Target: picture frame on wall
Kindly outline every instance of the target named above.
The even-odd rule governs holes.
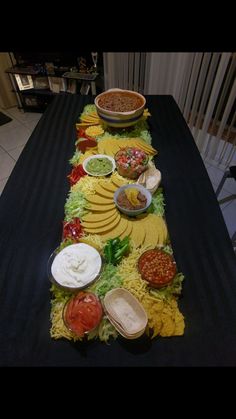
[[[15,77],[19,90],[24,90],[33,89],[34,87],[33,80],[31,76],[30,75],[22,74],[15,74]]]

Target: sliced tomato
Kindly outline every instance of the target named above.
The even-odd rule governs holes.
[[[101,304],[97,297],[92,293],[82,291],[71,299],[67,304],[64,315],[66,326],[67,324],[68,328],[77,334],[81,337],[83,337],[85,332],[89,331],[96,327],[99,323],[102,317],[103,312]]]

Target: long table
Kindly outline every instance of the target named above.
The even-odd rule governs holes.
[[[47,274],[47,260],[61,240],[64,206],[69,188],[67,177],[71,169],[68,160],[74,155],[76,134],[75,124],[85,105],[93,102],[93,97],[62,94],[57,96],[42,116],[17,162],[0,199],[0,366],[194,366],[236,366],[236,260],[225,224],[210,181],[193,138],[177,105],[171,96],[147,96],[147,106],[151,114],[149,122],[154,147],[159,151],[154,162],[161,172],[166,205],[165,212],[168,229],[178,269],[185,274],[182,296],[179,302],[180,310],[184,314],[186,326],[183,337],[157,338],[152,341],[146,338],[130,341],[120,338],[108,345],[96,341],[72,343],[62,339],[57,341],[50,338],[50,284]]]

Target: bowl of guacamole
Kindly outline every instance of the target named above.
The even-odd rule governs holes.
[[[88,174],[92,176],[104,176],[108,175],[114,171],[116,167],[115,162],[115,161],[112,157],[105,155],[101,154],[97,154],[97,155],[90,156],[84,160],[83,164],[83,168],[87,174]]]

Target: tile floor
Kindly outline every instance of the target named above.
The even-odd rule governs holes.
[[[0,196],[2,192],[18,158],[20,155],[32,132],[37,124],[42,115],[41,113],[23,113],[15,107],[7,110],[0,110],[12,118],[12,121],[4,125],[0,126]],[[231,238],[236,229],[236,198],[221,205],[223,216]],[[206,168],[214,189],[216,189],[223,175],[225,169],[223,165],[219,166],[216,161],[204,157],[204,161]],[[233,179],[227,179],[218,199],[222,199],[229,195],[236,194],[236,181]],[[236,155],[230,165],[236,165]]]
[[[41,113],[25,113],[20,111],[16,106],[7,110],[0,109],[5,114],[12,118],[12,121],[0,126],[0,194],[1,194],[12,171],[14,167],[16,162],[28,140],[33,130],[37,124],[42,115]]]

